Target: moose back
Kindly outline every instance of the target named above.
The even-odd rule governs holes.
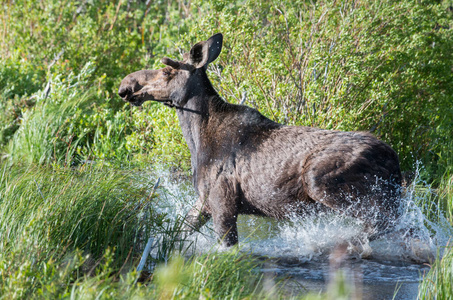
[[[223,36],[218,33],[207,40],[195,44],[188,53],[184,54],[182,62],[163,57],[162,62],[167,67],[157,70],[143,70],[129,74],[122,81],[118,92],[121,97],[136,107],[148,100],[157,101],[176,109],[182,131],[191,153],[191,163],[193,174],[193,183],[199,198],[187,215],[186,222],[190,230],[197,230],[212,217],[215,232],[227,247],[238,242],[237,224],[238,214],[254,214],[282,219],[295,212],[300,214],[323,210],[333,210],[345,215],[362,219],[371,239],[375,238],[389,230],[399,216],[401,177],[398,156],[391,147],[367,133],[334,131],[308,127],[284,126],[267,118],[254,109],[246,106],[227,103],[216,92],[206,74],[207,66],[217,58],[222,49]]]

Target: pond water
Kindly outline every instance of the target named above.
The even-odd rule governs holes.
[[[357,299],[417,299],[418,285],[424,273],[429,272],[429,262],[447,243],[452,233],[447,221],[440,216],[435,223],[428,221],[425,215],[428,211],[440,215],[438,209],[431,205],[429,210],[420,208],[433,191],[418,192],[413,186],[406,190],[404,199],[405,212],[397,225],[398,231],[371,242],[363,234],[363,226],[359,221],[331,214],[313,216],[295,217],[287,221],[278,221],[268,218],[252,216],[239,216],[238,223],[240,250],[261,258],[264,264],[261,270],[271,284],[285,278],[285,291],[291,294],[326,291],[329,283],[342,276]],[[161,179],[159,194],[163,201],[159,202],[159,210],[175,217],[185,215],[197,198],[187,177],[175,178],[168,171],[154,171],[149,180]],[[191,247],[191,253],[199,254],[211,251],[228,251],[219,246],[210,221],[201,231],[188,238],[195,245]],[[409,227],[412,231],[408,238]]]

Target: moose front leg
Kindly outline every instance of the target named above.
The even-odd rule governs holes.
[[[187,214],[185,220],[185,227],[189,234],[193,233],[193,232],[198,230],[211,218],[211,214],[209,213],[206,205],[205,200],[200,197],[193,206]]]
[[[237,199],[238,199],[236,190],[237,190],[236,186],[231,182],[225,178],[219,178],[213,189],[211,189],[209,196],[209,205],[211,209],[213,220],[214,230],[215,232],[221,240],[224,246],[232,246],[238,243],[237,218],[238,214]]]
[[[225,213],[222,211],[213,211],[213,216],[214,230],[222,242],[223,246],[229,247],[234,245],[238,243],[237,219],[237,214],[229,212]]]

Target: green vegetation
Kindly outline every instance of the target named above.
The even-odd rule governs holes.
[[[429,273],[425,275],[424,279],[420,286],[418,298],[421,299],[451,299],[453,296],[453,272],[452,268],[453,262],[453,249],[451,246],[447,248],[446,252],[442,258],[438,258],[435,262],[432,268]]]
[[[418,160],[423,164],[421,176],[436,193],[424,200],[446,209],[448,221],[453,222],[453,50],[453,13],[451,1],[373,1],[261,1],[257,0],[167,1],[94,1],[19,0],[0,3],[0,133],[0,298],[97,298],[167,297],[246,298],[264,294],[263,279],[255,269],[258,262],[235,253],[201,256],[186,262],[178,258],[157,270],[148,283],[137,283],[141,275],[135,272],[143,242],[150,236],[163,235],[166,241],[158,251],[156,262],[165,262],[181,245],[178,240],[179,223],[154,210],[154,203],[159,200],[148,180],[140,177],[142,164],[164,161],[173,167],[188,171],[190,158],[173,110],[155,103],[147,103],[140,109],[132,108],[115,94],[123,76],[137,70],[159,68],[162,55],[177,58],[194,43],[220,31],[226,37],[223,53],[208,71],[214,85],[227,101],[237,103],[246,94],[246,104],[258,109],[271,119],[291,125],[308,125],[329,129],[370,131],[387,142],[399,153],[403,169],[410,173]],[[421,286],[420,297],[442,299],[443,286],[451,287],[451,251],[449,247],[444,257],[437,261]],[[284,295],[277,287],[273,296]]]
[[[173,253],[184,253],[184,248],[179,242],[177,235],[181,223],[170,220],[167,215],[156,212],[154,205],[158,196],[152,187],[137,181],[144,172],[138,173],[102,166],[84,166],[76,169],[53,167],[17,166],[13,167],[3,164],[1,170],[0,185],[0,294],[2,299],[30,299],[80,298],[127,299],[133,297],[141,299],[158,298],[164,299],[185,297],[191,299],[202,297],[210,299],[256,297],[279,297],[280,290],[274,284],[264,291],[263,277],[256,269],[260,262],[236,251],[203,255],[186,262],[178,256],[173,256],[167,266],[163,265]],[[144,243],[151,236],[164,238],[157,246],[153,263],[159,264],[152,280],[135,271]]]
[[[188,155],[171,109],[147,103],[142,110],[132,109],[115,95],[119,82],[126,74],[140,69],[161,67],[160,58],[165,55],[177,58],[195,42],[217,31],[224,33],[226,44],[222,55],[210,71],[210,76],[221,93],[228,101],[237,102],[246,92],[248,104],[257,108],[272,119],[289,124],[317,126],[330,129],[353,130],[369,130],[391,144],[398,152],[405,169],[412,168],[415,160],[421,160],[429,172],[431,180],[438,179],[451,164],[452,150],[450,139],[453,128],[451,63],[453,59],[452,13],[447,4],[427,1],[376,1],[309,4],[303,1],[239,1],[236,5],[230,1],[183,2],[83,1],[48,1],[41,2],[29,1],[4,2],[1,17],[2,23],[0,34],[4,41],[0,49],[1,59],[0,69],[1,109],[6,112],[0,120],[2,146],[7,145],[24,122],[23,115],[43,113],[47,102],[60,106],[62,102],[81,101],[72,105],[67,117],[57,121],[48,120],[55,131],[47,138],[38,156],[10,150],[9,154],[19,157],[23,154],[36,163],[53,160],[66,149],[67,159],[129,159],[137,153],[149,153],[187,168]],[[53,139],[61,145],[55,149]]]

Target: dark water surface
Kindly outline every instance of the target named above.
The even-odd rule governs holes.
[[[308,219],[298,222],[276,222],[270,219],[245,216],[239,219],[239,229],[244,249],[256,255],[265,257],[262,272],[269,278],[287,279],[285,289],[289,294],[326,292],[328,288],[329,282],[333,282],[340,272],[344,276],[346,283],[352,290],[357,299],[417,299],[418,285],[424,273],[429,271],[429,266],[423,260],[429,260],[436,248],[431,244],[432,240],[426,241],[409,241],[392,236],[371,242],[365,247],[366,251],[354,248],[350,243],[344,241],[357,234],[361,230],[360,226],[352,226],[337,217],[328,218],[325,223]],[[304,222],[313,222],[309,226]]]
[[[281,279],[286,279],[285,288],[289,294],[326,292],[329,282],[335,280],[336,272],[342,272],[345,276],[346,282],[358,299],[416,299],[417,297],[419,282],[422,274],[429,271],[429,266],[409,263],[385,262],[386,261],[348,259],[344,261],[340,271],[333,271],[329,263],[329,259],[326,256],[325,260],[316,260],[300,264],[288,264],[276,262],[269,262],[263,267],[262,272],[270,278],[275,277]]]

